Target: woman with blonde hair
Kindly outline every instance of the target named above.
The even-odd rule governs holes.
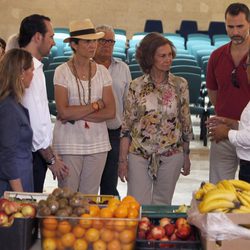
[[[97,64],[91,59],[94,57],[97,46],[97,40],[105,35],[103,32],[97,32],[89,18],[82,21],[74,21],[70,23],[70,37],[66,38],[63,42],[69,42],[74,53],[72,59],[56,68],[54,79],[56,108],[58,112],[58,118],[54,126],[53,146],[55,150],[69,168],[69,174],[63,181],[59,181],[59,186],[68,186],[74,191],[79,191],[85,193],[97,194],[100,184],[102,174],[107,157],[107,153],[111,148],[108,135],[106,120],[111,119],[115,117],[115,103],[112,88],[112,79],[107,69],[102,65]]]
[[[28,111],[21,104],[21,100],[23,96],[25,89],[29,87],[33,76],[33,63],[31,54],[29,52],[19,49],[13,49],[5,54],[0,64],[0,147],[0,197],[3,195],[4,191],[20,191],[33,192],[32,154],[31,150],[32,136],[33,134],[30,125]]]

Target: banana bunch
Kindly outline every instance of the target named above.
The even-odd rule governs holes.
[[[189,207],[184,204],[180,205],[176,210],[173,211],[176,213],[186,213],[188,209],[188,208]]]
[[[200,212],[203,213],[213,212],[236,213],[250,213],[250,184],[246,182],[239,180],[222,180],[215,185],[211,183],[202,183],[200,188],[196,191],[194,195],[195,199],[201,201],[198,206]]]
[[[202,200],[204,196],[208,191],[213,189],[217,187],[213,184],[208,182],[202,182],[199,189],[195,192],[194,196],[196,200]]]

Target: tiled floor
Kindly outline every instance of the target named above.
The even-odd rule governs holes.
[[[204,147],[202,141],[198,140],[199,136],[199,119],[195,117],[192,117],[194,128],[195,140],[191,142],[190,148],[191,150],[191,172],[189,176],[181,176],[177,184],[172,203],[173,205],[184,204],[184,203],[188,205],[191,201],[192,193],[195,189],[197,189],[202,181],[208,181],[208,168],[209,142],[207,147]],[[57,186],[57,182],[53,180],[52,176],[49,170],[46,177],[45,186],[45,192],[49,192]],[[126,183],[123,183],[119,181],[118,186],[118,190],[121,196],[122,197],[126,196],[127,187]]]

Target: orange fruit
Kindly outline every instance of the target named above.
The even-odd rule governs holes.
[[[91,227],[93,221],[92,219],[88,219],[92,217],[88,214],[83,214],[79,217],[83,218],[79,220],[79,225],[84,228],[86,229]]]
[[[134,248],[134,243],[131,243],[127,244],[122,244],[122,250],[133,250]]]
[[[128,211],[127,219],[128,218],[134,218],[132,219],[138,218],[139,214],[138,210],[134,208],[130,208]]]
[[[56,241],[57,248],[55,249],[60,250],[64,250],[65,248],[62,243],[61,239],[59,238],[57,238]]]
[[[114,223],[114,221],[112,220],[106,220],[104,221],[105,227],[105,228],[109,229],[113,229]]]
[[[138,224],[138,221],[134,219],[131,218],[131,220],[126,220],[126,226],[131,229],[135,229]]]
[[[46,238],[52,238],[56,236],[56,231],[54,230],[49,230],[45,228],[42,228],[42,236]]]
[[[116,218],[126,218],[128,214],[128,208],[125,206],[120,205],[115,211],[114,214]]]
[[[70,223],[68,222],[70,221],[62,220],[64,221],[60,221],[58,224],[57,230],[62,234],[69,233],[71,231],[72,227]]]
[[[64,247],[73,247],[74,243],[75,243],[75,239],[76,239],[73,233],[65,233],[67,234],[63,234],[61,238],[61,241]]]
[[[114,229],[119,232],[120,232],[124,230],[126,226],[126,221],[124,220],[114,220]]]
[[[100,236],[100,234],[99,230],[98,230],[94,228],[91,228],[87,230],[85,234],[85,239],[89,242],[94,242],[98,240]]]
[[[100,213],[100,217],[105,218],[112,218],[113,217],[113,213],[111,209],[109,207],[105,207],[101,209]]]
[[[114,239],[114,235],[113,231],[105,228],[101,231],[100,238],[105,242],[109,242]]]
[[[120,240],[114,239],[116,240],[113,240],[107,244],[107,250],[122,250],[121,245],[119,241]]]
[[[136,201],[132,201],[130,202],[129,203],[129,208],[132,209],[136,209],[138,212],[140,208],[140,204]]]
[[[44,219],[43,218],[42,224],[45,229],[52,230],[56,230],[58,223],[57,219],[56,219],[53,217],[48,217]]]
[[[98,219],[94,219],[92,225],[92,227],[101,230],[99,229],[103,228],[104,224],[103,220]]]
[[[44,240],[43,238],[42,245],[42,249],[45,250],[56,250],[57,247],[56,240],[55,238],[45,238]]]
[[[107,247],[105,242],[99,239],[100,240],[95,241],[93,244],[93,250],[106,250]]]
[[[129,195],[127,195],[127,196],[123,198],[121,202],[123,203],[124,202],[129,202],[136,201],[136,200],[133,196]]]
[[[84,235],[86,231],[84,228],[79,225],[77,225],[73,228],[72,232],[75,236],[77,238],[82,238]]]
[[[121,202],[119,199],[115,198],[111,198],[108,202],[108,206],[118,206]]]
[[[89,208],[89,213],[91,217],[98,217],[100,212],[100,208],[96,205],[90,205]]]
[[[75,243],[74,241],[73,249],[76,250],[87,250],[88,248],[88,242],[87,244],[86,240],[82,239],[76,239]]]
[[[119,236],[120,241],[124,244],[128,244],[134,241],[135,239],[135,232],[132,230],[126,229],[122,231]]]

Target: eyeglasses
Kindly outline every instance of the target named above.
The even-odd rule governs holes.
[[[233,86],[237,88],[240,88],[239,84],[237,80],[237,68],[234,68],[231,73],[231,81]]]
[[[111,39],[102,39],[104,38],[100,39],[99,38],[98,42],[103,45],[107,44],[112,45],[116,44],[115,43],[115,41]]]

